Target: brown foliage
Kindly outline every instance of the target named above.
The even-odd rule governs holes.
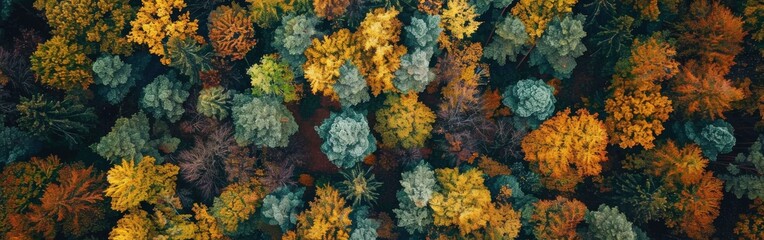
[[[254,36],[254,30],[252,22],[244,9],[234,2],[231,6],[220,6],[209,14],[208,25],[210,42],[216,52],[222,56],[231,57],[232,60],[238,60],[243,59],[246,54],[256,43]]]
[[[720,66],[713,64],[699,64],[693,60],[684,65],[674,84],[673,91],[678,95],[674,102],[677,109],[682,109],[685,116],[691,117],[697,115],[703,118],[715,119],[718,118],[725,118],[723,113],[733,109],[732,103],[743,99],[744,95],[742,90],[736,87],[728,80],[724,78],[724,74],[725,70]]]
[[[718,65],[725,75],[728,72],[731,66],[735,64],[734,57],[743,50],[741,44],[746,34],[743,29],[743,22],[741,18],[734,15],[730,9],[715,0],[695,0],[690,6],[688,17],[678,26],[678,30],[682,34],[678,36],[679,50],[681,56],[692,58],[699,58],[702,63],[710,63]]]
[[[533,233],[537,239],[581,239],[576,230],[576,226],[583,221],[587,208],[583,203],[575,199],[571,200],[559,196],[554,200],[544,200],[534,203],[535,209],[533,214],[531,220],[534,225]]]

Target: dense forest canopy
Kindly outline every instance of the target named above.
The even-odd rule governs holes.
[[[764,0],[1,0],[0,5],[0,208],[1,239],[623,239],[764,239]]]

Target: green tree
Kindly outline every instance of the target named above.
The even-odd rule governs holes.
[[[348,61],[339,68],[339,78],[336,83],[332,87],[336,93],[342,106],[352,106],[369,100],[369,89],[367,84],[356,65],[349,61]]]
[[[311,39],[320,37],[325,35],[315,27],[319,24],[319,19],[311,15],[303,14],[301,15],[290,15],[284,16],[281,20],[281,25],[277,27],[274,33],[274,39],[271,44],[278,52],[281,57],[288,62],[293,71],[296,76],[301,76],[304,74],[302,67],[307,60],[304,53],[311,44]]]
[[[290,102],[298,100],[300,97],[297,92],[297,87],[294,82],[294,75],[286,62],[282,61],[277,55],[264,55],[260,60],[260,63],[252,65],[247,71],[247,73],[250,77],[253,94],[258,97],[263,96],[276,96],[284,99],[285,102]]]
[[[725,181],[725,191],[733,193],[738,198],[746,197],[749,199],[764,199],[764,135],[762,135],[752,144],[747,155],[743,153],[739,153],[732,163],[727,166],[727,172],[719,177]]]
[[[598,211],[589,211],[585,217],[585,221],[588,225],[588,228],[585,234],[587,239],[600,240],[616,239],[623,240],[636,240],[636,235],[633,229],[632,223],[628,220],[624,214],[619,211],[617,207],[612,208],[604,204],[599,206]]]
[[[302,199],[305,189],[301,187],[294,190],[290,190],[290,187],[282,186],[265,197],[261,209],[262,216],[268,221],[268,224],[277,225],[284,231],[291,229],[296,224],[297,216],[299,209],[304,203]]]
[[[500,65],[505,65],[507,58],[510,61],[514,62],[517,54],[521,52],[528,42],[529,38],[524,25],[522,21],[516,17],[509,15],[502,20],[496,28],[495,33],[493,36],[493,41],[484,48],[483,55],[486,58],[495,60]]]
[[[684,125],[684,133],[688,139],[694,142],[700,146],[705,157],[712,161],[716,160],[718,155],[731,152],[733,147],[736,143],[736,139],[734,135],[734,129],[731,124],[722,120],[718,119],[710,123],[694,122],[686,122]]]
[[[332,113],[329,118],[325,119],[320,126],[315,127],[315,129],[324,141],[320,149],[325,153],[330,161],[340,168],[350,168],[356,165],[356,163],[363,161],[364,158],[376,150],[376,141],[370,130],[367,120],[363,114],[354,111],[346,107],[341,113]]]
[[[211,62],[211,57],[213,53],[211,47],[207,44],[201,44],[193,38],[189,37],[184,38],[170,37],[168,41],[165,44],[165,49],[167,53],[167,56],[171,61],[169,65],[174,68],[178,69],[180,73],[189,77],[191,83],[197,84],[200,83],[200,72],[208,71],[212,69]]]
[[[177,80],[176,74],[172,71],[170,73],[157,76],[152,83],[148,84],[143,90],[143,94],[140,102],[142,108],[153,115],[156,119],[165,118],[171,122],[175,122],[179,120],[185,111],[183,104],[189,96],[188,88],[189,86]]]
[[[289,141],[289,137],[297,131],[298,127],[290,111],[282,104],[280,99],[268,97],[254,97],[249,94],[236,94],[233,99],[232,114],[235,130],[234,136],[237,143],[241,146],[252,144],[259,146],[276,147],[286,147]]]
[[[576,15],[569,14],[561,19],[557,18],[550,23],[544,34],[536,44],[536,48],[532,53],[530,57],[530,66],[539,66],[539,70],[543,73],[553,74],[556,78],[564,79],[569,78],[573,70],[576,66],[575,58],[581,56],[587,49],[581,41],[587,35],[583,28],[583,23],[585,16],[580,14]]]
[[[102,96],[112,105],[117,104],[123,99],[135,84],[136,80],[136,76],[132,74],[133,69],[131,64],[123,62],[117,55],[103,55],[96,60],[92,65],[92,69],[95,74],[95,84],[98,86],[96,90]]]
[[[435,79],[435,74],[429,67],[431,58],[433,54],[430,50],[417,49],[406,54],[401,57],[400,68],[395,73],[395,78],[393,81],[394,86],[400,91],[405,93],[410,91],[417,92],[423,92],[428,84]]]
[[[511,112],[516,116],[524,118],[529,118],[533,120],[542,121],[550,117],[554,112],[556,100],[554,96],[554,88],[550,86],[541,80],[535,79],[525,79],[511,85],[504,91],[503,96],[502,103],[510,108]]]
[[[62,101],[47,99],[43,95],[39,94],[30,98],[22,97],[17,107],[19,114],[18,125],[27,132],[51,142],[61,139],[68,143],[71,146],[77,144],[95,125],[97,118],[92,107],[87,107],[80,102],[72,95],[67,95]]]
[[[198,99],[196,108],[198,112],[205,116],[222,120],[226,118],[229,114],[229,110],[232,96],[231,92],[227,90],[221,86],[214,86],[216,87],[206,88],[202,89],[199,93],[199,97]]]

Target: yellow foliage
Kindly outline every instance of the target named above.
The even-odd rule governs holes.
[[[526,156],[525,160],[530,162],[531,169],[539,173],[542,177],[542,181],[548,188],[563,191],[572,191],[576,184],[581,181],[583,177],[599,175],[601,168],[600,163],[607,160],[606,154],[607,138],[606,128],[602,122],[597,119],[597,114],[591,114],[585,109],[578,110],[576,116],[569,116],[571,110],[567,109],[557,113],[554,117],[547,120],[537,129],[531,132],[522,140],[521,147]]]
[[[294,0],[248,0],[246,1],[252,5],[249,6],[251,19],[261,28],[269,28],[275,23],[279,21],[279,17],[283,16],[290,12],[294,9],[293,5]]]
[[[349,239],[350,228],[352,223],[348,216],[353,209],[346,207],[345,199],[341,198],[338,191],[329,185],[322,187],[318,187],[316,191],[316,199],[310,202],[307,210],[298,215],[296,233],[297,237],[301,239],[321,240],[336,239]]]
[[[93,83],[93,77],[90,69],[92,62],[86,55],[84,47],[74,42],[71,42],[60,36],[55,36],[42,44],[39,44],[30,59],[31,65],[31,69],[35,74],[37,80],[44,84],[56,89],[65,90],[70,90],[79,87],[86,89],[89,85]]]
[[[359,62],[358,66],[364,75],[373,95],[376,96],[382,92],[398,92],[391,81],[395,78],[394,72],[400,67],[400,57],[405,54],[407,50],[405,46],[398,44],[402,23],[396,18],[399,12],[393,8],[387,10],[383,8],[377,8],[367,14],[365,18],[361,23],[356,33],[358,41],[363,50],[362,55],[364,60]]]
[[[464,236],[476,230],[486,226],[488,219],[484,215],[489,213],[492,206],[490,192],[484,185],[483,173],[476,169],[472,169],[460,174],[458,168],[436,169],[436,176],[438,181],[442,187],[441,191],[433,193],[429,203],[433,211],[434,223],[437,226],[454,226],[458,227],[462,236]]]
[[[266,194],[262,185],[256,178],[252,178],[248,183],[235,183],[228,186],[223,190],[219,197],[215,198],[212,210],[214,216],[219,221],[226,232],[236,232],[238,224],[247,220],[252,216]]]
[[[678,11],[678,5],[680,0],[623,0],[624,4],[632,5],[635,10],[639,11],[642,19],[653,21],[657,21],[660,13],[659,3],[672,12],[675,13]]]
[[[470,43],[465,41],[463,44],[457,44],[445,47],[447,54],[443,59],[442,57],[436,66],[438,70],[436,77],[436,81],[446,83],[441,92],[443,96],[443,100],[439,106],[441,111],[446,112],[455,112],[460,113],[464,111],[468,111],[476,105],[480,99],[478,85],[481,77],[488,77],[488,66],[479,62],[483,49],[480,43]]]
[[[554,200],[542,200],[534,203],[535,209],[530,221],[535,224],[533,232],[537,239],[581,239],[576,230],[576,226],[583,220],[587,210],[586,206],[581,202],[575,199],[571,200],[559,196]]]
[[[255,46],[256,42],[254,35],[253,23],[248,17],[245,10],[235,3],[230,6],[220,6],[210,13],[208,19],[208,25],[210,42],[215,51],[222,56],[231,57],[232,60],[238,60],[243,59],[246,54]]]
[[[605,111],[609,114],[605,121],[607,126],[611,144],[617,144],[622,148],[627,148],[641,145],[646,149],[650,149],[654,147],[653,141],[664,129],[663,124],[668,118],[673,109],[671,100],[657,92],[650,92],[642,91],[636,92],[626,95],[622,91],[616,90],[612,97],[607,99],[605,103]]]
[[[443,10],[441,15],[442,19],[441,23],[443,28],[451,33],[451,36],[461,40],[472,35],[478,28],[481,22],[474,20],[480,15],[475,12],[474,8],[469,4],[467,0],[449,0],[447,3],[447,8]]]
[[[323,37],[323,40],[313,39],[311,45],[305,52],[307,60],[304,66],[305,77],[310,83],[311,89],[313,93],[322,92],[324,96],[328,96],[337,101],[338,97],[332,87],[339,77],[339,68],[348,61],[360,59],[361,50],[355,42],[353,35],[348,29],[341,29],[329,35]],[[362,65],[356,64],[360,69]]]
[[[548,23],[556,17],[562,17],[563,15],[572,11],[572,7],[577,3],[577,0],[546,0],[542,1],[534,0],[520,0],[511,10],[512,14],[519,18],[525,26],[526,31],[529,35],[529,43],[534,44],[536,40],[542,36],[546,28]]]
[[[398,96],[394,94],[388,95],[384,103],[384,107],[376,113],[377,123],[373,129],[382,135],[382,146],[388,148],[399,146],[406,149],[424,146],[424,142],[431,136],[432,125],[435,121],[435,114],[425,105],[418,101],[418,95],[414,92]]]
[[[39,10],[43,11],[46,19],[51,28],[52,35],[60,36],[71,42],[88,42],[98,44],[100,51],[116,54],[130,54],[132,51],[132,47],[122,33],[125,28],[134,15],[134,11],[127,0],[35,0],[34,7]],[[86,48],[88,53],[92,53],[92,49]]]
[[[105,191],[105,195],[112,198],[111,205],[112,209],[122,212],[129,209],[139,206],[140,202],[146,201],[152,205],[170,198],[175,194],[176,178],[179,168],[173,164],[155,165],[155,158],[146,155],[136,166],[135,161],[125,160],[120,164],[113,167],[108,171],[107,179],[109,186]]]
[[[160,57],[160,61],[165,65],[169,65],[171,61],[166,55],[163,43],[168,39],[174,37],[182,40],[188,37],[195,39],[198,43],[203,43],[204,39],[196,33],[198,28],[198,20],[191,21],[190,16],[188,12],[178,14],[187,4],[182,0],[142,0],[142,5],[139,10],[135,19],[131,23],[132,28],[128,36],[128,40],[135,43],[147,45],[149,49],[149,52]],[[174,21],[171,16],[178,16]]]
[[[494,240],[503,239],[501,240],[514,239],[519,235],[521,226],[521,213],[514,210],[510,204],[496,204],[496,206],[492,205],[487,209],[489,210],[486,217],[488,220],[488,225],[486,228],[484,238]]]
[[[192,210],[195,213],[194,218],[196,219],[197,231],[195,239],[201,240],[218,239],[223,239],[223,233],[217,221],[214,217],[210,215],[206,206],[198,203],[194,203]]]
[[[153,222],[149,219],[146,212],[142,210],[135,210],[125,215],[118,221],[116,226],[111,231],[109,234],[109,240],[144,240],[149,239],[150,234],[155,231]]]

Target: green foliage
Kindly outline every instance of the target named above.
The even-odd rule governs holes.
[[[377,190],[381,187],[382,183],[375,180],[375,175],[371,173],[371,169],[364,171],[359,166],[348,171],[343,171],[342,174],[345,180],[338,183],[338,189],[345,197],[347,199],[351,201],[353,206],[359,205],[360,203],[369,204],[375,203],[378,196]]]
[[[516,116],[526,118],[542,121],[550,117],[554,112],[556,100],[553,94],[554,88],[550,86],[541,80],[535,79],[524,79],[526,80],[521,80],[516,84],[512,84],[504,91],[503,96],[502,103],[510,108],[511,112]]]
[[[155,140],[150,140],[148,119],[143,112],[139,112],[128,118],[119,118],[106,136],[102,137],[98,143],[91,145],[91,149],[101,156],[113,163],[118,163],[124,160],[131,160],[138,161],[145,156],[153,156],[159,161],[159,153],[156,149],[161,148],[166,153],[173,152],[181,141],[179,139],[170,137],[167,135]]]
[[[553,74],[556,78],[564,79],[569,78],[573,70],[576,66],[575,58],[581,56],[587,49],[581,41],[587,35],[583,28],[583,22],[586,16],[579,14],[574,16],[569,14],[562,19],[556,19],[551,22],[541,38],[536,44],[536,49],[531,52],[530,61],[531,66],[539,66],[539,70],[543,73]]]
[[[511,190],[511,196],[509,200],[517,210],[526,206],[532,205],[532,203],[538,201],[538,198],[528,193],[524,192],[519,181],[517,177],[513,175],[500,175],[502,176],[497,176],[491,185],[491,191],[494,196],[498,196],[502,188],[505,187]]]
[[[475,8],[475,12],[479,14],[482,14],[489,10],[492,5],[493,7],[494,8],[500,9],[506,7],[507,7],[515,1],[513,0],[470,0],[470,5],[471,5]]]
[[[396,195],[400,206],[392,211],[396,214],[397,222],[397,226],[405,229],[410,234],[421,233],[426,231],[433,223],[432,210],[427,207],[417,207],[408,195],[401,190],[399,190]]]
[[[600,31],[595,34],[591,40],[596,47],[595,55],[596,54],[603,57],[601,62],[605,64],[603,75],[611,75],[616,61],[629,52],[631,44],[633,43],[634,39],[632,32],[635,27],[635,21],[633,17],[626,15],[624,16],[620,16],[611,20],[605,26],[599,26]]]
[[[520,162],[516,162],[509,165],[512,172],[512,175],[516,177],[521,188],[524,192],[528,194],[533,193],[537,193],[542,187],[540,180],[540,176],[536,173],[528,169]]]
[[[194,38],[188,37],[182,39],[175,37],[171,37],[165,45],[167,55],[171,61],[170,66],[179,70],[181,74],[188,76],[191,83],[200,83],[199,73],[202,72],[212,70],[210,59],[213,53],[211,47],[206,44],[203,45],[197,42]]]
[[[377,230],[381,224],[376,220],[369,217],[369,206],[363,206],[353,210],[353,212],[349,215],[353,223],[353,229],[350,236],[350,240],[358,240],[377,239],[378,237]]]
[[[63,101],[53,100],[44,98],[40,93],[30,98],[22,97],[17,108],[20,116],[17,121],[19,126],[27,132],[51,142],[61,139],[65,141],[71,146],[77,144],[95,125],[97,118],[92,107],[87,107],[80,102],[72,95],[67,95]]]
[[[528,41],[529,37],[522,21],[515,16],[509,15],[496,27],[495,33],[493,36],[493,41],[484,48],[483,55],[486,58],[495,60],[501,66],[505,65],[507,59],[513,62],[516,60],[516,56],[524,47]]]
[[[376,141],[370,130],[367,120],[363,114],[354,111],[346,107],[340,114],[332,113],[329,118],[325,119],[320,126],[315,127],[315,129],[324,141],[320,149],[325,153],[330,161],[340,168],[351,168],[357,163],[363,161],[364,158],[376,150]]]
[[[738,199],[746,196],[750,199],[764,199],[764,135],[762,135],[750,146],[748,156],[740,152],[732,163],[726,167],[729,174],[724,174],[719,177],[725,181],[725,191],[733,193]],[[746,171],[743,169],[749,169]]]
[[[282,59],[288,62],[296,76],[302,76],[304,72],[302,67],[307,60],[304,54],[305,50],[311,45],[311,39],[320,37],[324,34],[316,29],[319,21],[315,16],[304,14],[302,15],[288,15],[282,18],[280,26],[276,28],[274,35],[274,39],[271,45],[277,50]]]
[[[667,216],[670,207],[668,190],[664,186],[662,181],[650,175],[636,174],[626,174],[618,175],[613,186],[613,194],[615,202],[620,208],[631,219],[644,223],[654,220],[660,220]]]
[[[233,99],[232,114],[235,130],[234,136],[237,143],[241,146],[252,144],[259,146],[276,147],[286,147],[288,143],[289,137],[297,131],[298,127],[290,111],[281,103],[280,99],[265,97],[254,97],[249,94],[236,94]]]
[[[599,206],[598,210],[588,212],[585,217],[585,222],[588,224],[587,239],[598,240],[618,239],[621,240],[636,240],[636,235],[632,228],[632,223],[628,220],[624,214],[619,211],[617,207],[612,208],[603,204]]]
[[[408,53],[401,57],[400,68],[395,73],[396,77],[393,81],[394,86],[402,92],[410,92],[408,91],[423,92],[428,84],[435,79],[435,75],[429,68],[430,60],[433,54],[430,50],[425,51],[421,49],[417,49],[414,51]]]
[[[338,81],[332,86],[337,95],[342,106],[352,106],[369,100],[368,85],[357,67],[352,62],[348,61],[339,68],[340,75]]]
[[[107,55],[100,56],[93,64],[92,69],[95,74],[94,79],[94,83],[98,86],[96,90],[102,96],[112,105],[117,104],[126,96],[129,91],[135,84],[136,78],[132,74],[132,65],[124,62],[116,55]]]
[[[171,71],[169,74],[157,76],[152,83],[148,84],[143,90],[143,95],[140,102],[142,108],[153,115],[156,119],[165,118],[173,123],[179,120],[185,111],[183,104],[189,95],[188,86],[177,80],[175,73]]]
[[[432,195],[436,190],[436,184],[435,173],[430,165],[424,161],[420,161],[413,169],[402,173],[402,180],[400,180],[402,191],[401,191],[409,200],[415,206],[418,208],[426,207]]]
[[[268,222],[268,224],[281,226],[282,231],[286,231],[295,226],[299,209],[297,209],[303,205],[302,197],[306,188],[299,188],[292,192],[288,187],[281,187],[276,190],[265,197],[261,209],[262,214]]]
[[[25,159],[36,152],[36,143],[30,134],[20,130],[16,127],[5,126],[0,120],[0,163],[9,164],[20,159]]]
[[[728,153],[732,151],[732,147],[736,144],[736,139],[733,133],[734,129],[732,125],[722,120],[718,119],[713,122],[706,124],[698,124],[691,122],[684,123],[684,132],[689,140],[691,140],[700,146],[704,155],[711,161],[715,161],[718,155]]]
[[[277,96],[283,98],[285,102],[289,102],[298,100],[299,96],[296,91],[296,87],[293,82],[294,76],[287,63],[282,61],[275,55],[267,55],[262,57],[259,64],[252,65],[247,71],[247,73],[250,77],[253,94],[258,97],[263,96]]]
[[[405,44],[408,48],[415,49],[428,50],[435,51],[438,38],[443,29],[440,26],[441,19],[439,15],[425,15],[421,17],[413,16],[412,17],[410,25],[403,27],[406,33]]]
[[[199,96],[196,108],[197,111],[203,115],[208,117],[215,118],[219,120],[223,120],[229,115],[228,110],[232,96],[231,97],[231,93],[221,86],[217,86],[203,89],[199,92]]]

